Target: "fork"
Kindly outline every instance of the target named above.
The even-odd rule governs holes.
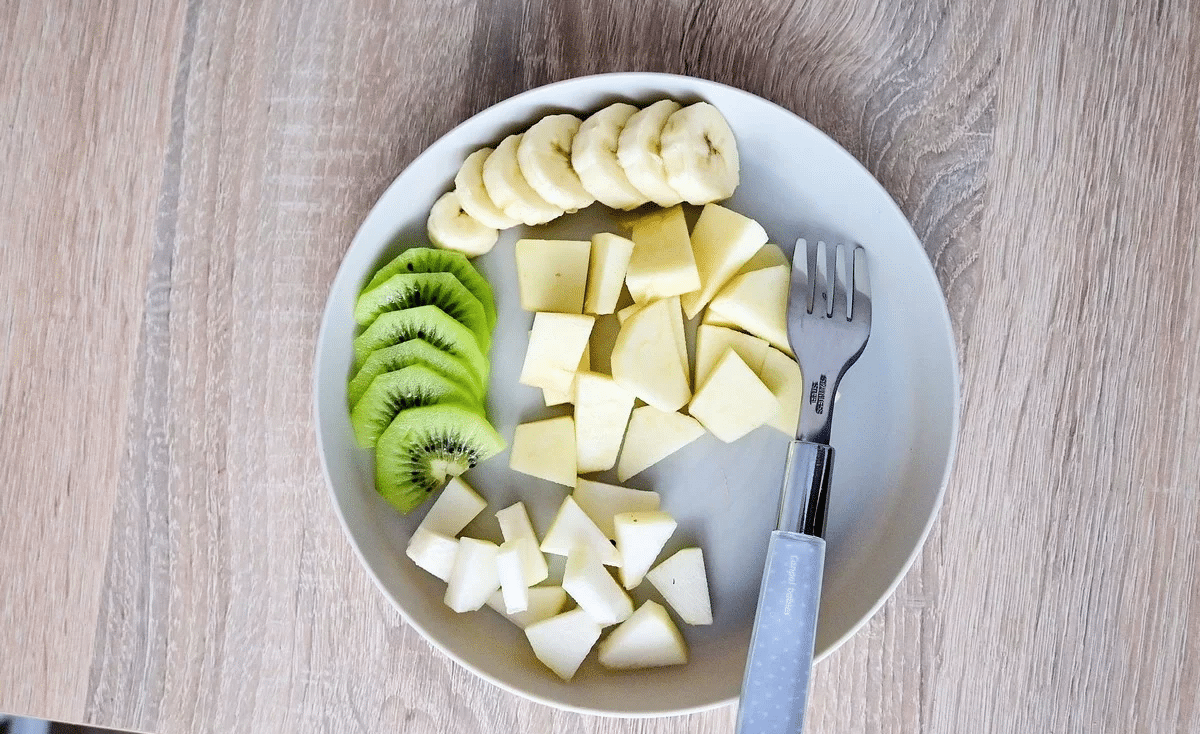
[[[770,538],[743,683],[737,721],[737,734],[795,734],[803,729],[812,664],[825,550],[824,536],[834,453],[830,440],[834,401],[840,379],[864,350],[870,334],[871,304],[866,254],[863,248],[799,239],[796,244],[788,305],[788,339],[800,363],[805,387],[796,439],[788,449],[777,527]]]

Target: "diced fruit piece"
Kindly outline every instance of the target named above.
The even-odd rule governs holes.
[[[433,304],[472,331],[483,352],[487,352],[491,343],[491,326],[481,303],[452,273],[399,273],[372,289],[360,294],[355,307],[355,320],[362,326],[367,326],[383,313]]]
[[[359,370],[374,351],[415,339],[420,339],[456,357],[470,369],[480,384],[487,384],[490,369],[490,365],[473,332],[451,317],[436,306],[429,305],[385,313],[377,318],[367,329],[354,340],[355,368]]]
[[[580,478],[577,483],[573,496],[578,504],[608,538],[615,539],[616,535],[613,520],[615,515],[626,512],[640,512],[657,510],[661,504],[658,492],[628,488]]]
[[[773,348],[767,350],[762,367],[758,372],[764,384],[774,394],[780,405],[779,411],[769,424],[786,434],[795,438],[797,432],[804,387],[801,369],[796,360]]]
[[[726,353],[694,396],[688,408],[690,414],[698,420],[719,439],[726,442],[732,442],[772,419],[779,412],[779,402],[762,381],[731,348]]]
[[[458,539],[419,527],[414,531],[406,550],[406,555],[419,567],[444,581],[448,580],[453,567],[458,547]]]
[[[497,571],[506,613],[516,613],[524,611],[528,608],[528,584],[524,573],[522,545],[533,546],[533,541],[528,538],[507,541],[500,545],[496,557]]]
[[[695,382],[696,387],[702,386],[713,368],[730,348],[757,374],[760,370],[770,346],[764,339],[732,329],[708,324],[702,324],[697,328],[696,349]]]
[[[686,548],[679,551],[648,572],[646,577],[685,623],[695,625],[712,624],[712,614],[708,583],[701,548]]]
[[[595,320],[595,316],[587,315],[545,312],[535,313],[525,359],[519,379],[520,384],[568,392],[574,379],[574,373],[582,359]]]
[[[528,607],[524,612],[508,613],[505,608],[502,592],[498,590],[491,595],[486,603],[490,607],[504,616],[518,626],[522,628],[557,615],[565,604],[567,595],[560,586],[548,586],[540,587],[536,586],[527,589]]]
[[[671,321],[672,332],[684,376],[690,390],[693,385],[691,378],[692,372],[687,347],[684,322],[682,308],[679,296],[674,296],[667,299]]]
[[[462,253],[437,248],[413,247],[406,250],[378,270],[363,290],[367,292],[399,273],[416,273],[447,272],[453,274],[481,303],[487,315],[489,328],[495,326],[496,312],[493,292],[489,284]]]
[[[767,234],[758,222],[716,204],[709,204],[704,207],[691,234],[691,241],[701,284],[700,289],[682,296],[682,303],[688,318],[694,318],[734,275],[767,241]]]
[[[577,456],[577,473],[586,473],[611,469],[616,463],[630,414],[634,404],[635,397],[608,376],[590,372],[580,372],[576,377],[575,421]]]
[[[522,557],[523,573],[530,587],[544,580],[548,577],[548,567],[544,556],[538,547],[538,541],[532,527],[525,505],[521,501],[497,512],[496,516],[499,523],[502,535],[506,542],[524,539],[531,541],[527,544],[522,543],[519,547]]]
[[[621,292],[634,246],[632,240],[609,233],[598,233],[592,237],[592,248],[584,308],[585,313],[600,314],[608,314],[613,313]]]
[[[568,486],[574,486],[577,475],[575,449],[575,424],[572,416],[564,416],[518,425],[515,430],[509,468],[529,475]]]
[[[674,411],[686,404],[691,394],[686,373],[680,361],[673,322],[672,305],[677,312],[679,306],[668,300],[662,300],[650,304],[629,317],[619,332],[613,347],[611,362],[613,378],[630,393],[663,411]]]
[[[591,251],[591,242],[585,241],[521,239],[514,245],[521,307],[525,310],[536,312],[582,313]]]
[[[636,112],[627,120],[618,140],[617,157],[630,183],[650,200],[661,207],[670,207],[682,201],[683,197],[669,185],[661,152],[661,132],[668,118],[681,107],[676,101],[665,99],[656,102]]]
[[[634,223],[631,236],[635,246],[627,269],[626,284],[635,301],[642,303],[699,290],[700,280],[682,208],[676,206],[666,210],[646,215]]]
[[[704,427],[692,417],[676,412],[665,412],[648,405],[635,408],[632,413],[617,470],[619,480],[624,481],[674,453],[704,434]]]
[[[580,507],[573,497],[567,496],[541,543],[541,551],[561,556],[568,556],[576,547],[585,546],[591,550],[603,565],[620,566],[619,554],[608,538]]]
[[[376,446],[376,488],[380,495],[402,513],[410,512],[428,499],[430,495],[448,481],[503,450],[506,444],[484,417],[455,405],[439,404],[406,410],[398,414],[379,439]]]
[[[789,267],[791,262],[778,245],[767,243],[761,248],[735,273],[733,277],[739,276],[745,273],[769,267],[784,265]]]
[[[617,311],[616,315],[619,323],[623,325],[628,319],[632,315],[643,308],[645,304],[635,302]]]
[[[615,581],[587,545],[578,545],[569,553],[564,571],[562,587],[588,615],[598,623],[604,626],[618,623],[629,617],[633,610],[631,598]]]
[[[522,136],[517,151],[517,159],[523,176],[540,197],[567,212],[573,212],[591,205],[596,199],[584,187],[571,164],[571,151],[573,142],[581,123],[580,119],[570,114],[556,114],[545,116],[529,128]]]
[[[380,375],[417,364],[422,365],[450,379],[468,391],[477,403],[483,405],[484,390],[474,373],[458,358],[433,346],[422,339],[413,339],[388,347],[373,351],[348,385],[348,398],[352,408],[357,404],[373,380]]]
[[[396,371],[384,373],[376,377],[351,412],[351,423],[360,447],[373,448],[379,437],[399,412],[412,408],[437,404],[455,404],[477,412],[482,411],[482,407],[471,393],[453,381],[422,365],[414,364]]]
[[[563,391],[559,391],[552,388],[542,387],[543,399],[547,407],[569,403],[573,403],[575,399],[574,379],[573,378],[571,384],[567,390]],[[589,342],[585,347],[578,366],[575,373],[591,370],[591,348]]]
[[[431,532],[453,537],[457,536],[486,506],[486,500],[458,476],[451,479],[439,495],[418,528]]]
[[[562,215],[565,210],[546,201],[530,186],[520,168],[517,154],[523,135],[516,134],[506,137],[483,162],[482,177],[485,189],[490,199],[508,217],[532,226],[548,222]]]
[[[463,536],[458,542],[458,551],[449,577],[444,599],[445,604],[454,611],[459,613],[476,610],[483,606],[489,596],[499,588],[500,584],[497,567],[498,546],[491,542]]]
[[[570,681],[602,633],[602,628],[582,609],[577,609],[525,626],[525,633],[537,658],[563,680]]]
[[[462,208],[458,195],[455,191],[449,191],[437,199],[431,208],[427,221],[427,234],[430,242],[441,248],[460,252],[470,257],[483,254],[491,250],[497,241],[499,234],[498,230],[484,225],[473,217]]]
[[[663,606],[651,600],[647,600],[626,620],[613,630],[598,648],[599,662],[609,669],[629,669],[659,667],[686,663],[688,658],[687,646],[680,632]]]
[[[622,583],[626,589],[632,589],[636,587],[653,564],[658,555],[677,526],[676,520],[664,511],[652,511],[629,512],[617,514],[613,519],[617,548],[621,558],[620,575]]]
[[[776,266],[746,273],[732,280],[710,303],[709,311],[723,321],[764,339],[786,354],[792,354],[787,335],[787,308],[790,279],[790,268],[786,266]]]
[[[661,133],[661,153],[670,186],[687,202],[698,205],[728,198],[737,187],[739,180],[739,156],[735,137],[728,123],[716,107],[706,102],[698,102],[675,112],[666,120]]]

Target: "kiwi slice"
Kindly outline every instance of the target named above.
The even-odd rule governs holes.
[[[426,305],[435,305],[471,330],[485,353],[490,349],[491,333],[484,310],[478,299],[451,273],[399,273],[359,296],[355,309],[355,317],[360,326],[367,326],[382,313]]]
[[[375,378],[352,411],[351,422],[359,445],[365,448],[374,448],[379,437],[399,412],[407,409],[442,403],[454,403],[478,411],[481,407],[468,392],[452,381],[421,365],[412,365],[401,369],[384,373]]]
[[[455,251],[425,247],[414,247],[405,251],[378,270],[363,291],[371,290],[399,273],[422,273],[441,272],[453,274],[479,301],[484,310],[489,330],[494,327],[496,319],[496,311],[492,289],[487,281],[479,273],[463,254]]]
[[[430,405],[401,411],[378,439],[376,447],[376,487],[378,492],[399,511],[406,514],[422,504],[449,479],[466,471],[503,450],[507,444],[483,416],[469,409],[453,404]]]
[[[374,351],[414,339],[421,339],[435,347],[458,358],[471,370],[479,384],[486,385],[491,366],[482,352],[473,332],[436,306],[428,305],[381,314],[362,334],[354,339],[355,369],[359,370]]]
[[[372,352],[348,384],[348,396],[351,409],[357,404],[375,378],[385,373],[400,370],[411,365],[422,365],[447,378],[466,390],[473,398],[476,403],[482,404],[485,391],[472,371],[459,359],[452,354],[437,348],[422,339],[412,339],[389,347],[385,347]]]

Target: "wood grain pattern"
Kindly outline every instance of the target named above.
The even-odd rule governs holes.
[[[502,692],[450,662],[405,625],[360,569],[329,505],[315,456],[310,410],[311,357],[326,291],[357,225],[392,178],[425,147],[466,117],[528,87],[584,74],[633,69],[692,74],[741,87],[790,108],[831,134],[877,176],[915,224],[946,291],[961,351],[964,385],[960,452],[942,512],[922,555],[878,616],[816,670],[809,732],[1200,731],[1200,381],[1200,9],[1190,2],[1016,3],[949,1],[508,2],[498,0],[188,3],[0,7],[0,119],[5,125],[0,186],[0,626],[0,710],[151,731],[732,732],[733,709],[641,722],[563,714]]]

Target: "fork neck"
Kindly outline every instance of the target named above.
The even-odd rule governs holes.
[[[843,371],[819,370],[802,371],[805,379],[798,430],[796,438],[802,441],[829,445],[830,441],[835,398]]]

